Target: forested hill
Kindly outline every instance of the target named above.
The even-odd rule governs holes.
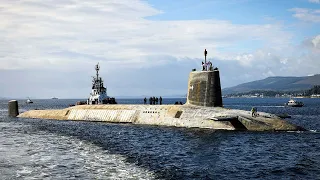
[[[316,85],[320,85],[320,74],[316,74],[318,75],[299,77],[279,77],[281,76],[273,77],[269,77],[265,79],[250,82],[237,85],[237,86],[226,88],[223,89],[222,92],[224,95],[238,93],[243,93],[257,90],[270,91],[293,91],[306,90],[310,89],[314,86]]]

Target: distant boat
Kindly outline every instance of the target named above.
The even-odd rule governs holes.
[[[294,100],[295,99],[291,99],[286,103],[285,104],[286,106],[295,107],[302,107],[304,105],[303,102]]]
[[[53,97],[50,99],[59,99],[57,97]]]
[[[26,101],[27,104],[33,103],[33,102],[29,97]]]

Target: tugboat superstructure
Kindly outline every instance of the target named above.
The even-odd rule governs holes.
[[[116,103],[111,103],[110,99],[115,99],[113,98],[109,98],[111,97],[107,96],[107,89],[108,88],[104,87],[103,81],[101,77],[99,77],[99,72],[100,68],[99,63],[95,66],[96,74],[96,75],[97,76],[93,77],[92,84],[92,91],[88,100],[87,99],[87,104],[91,105],[94,104],[114,104]]]

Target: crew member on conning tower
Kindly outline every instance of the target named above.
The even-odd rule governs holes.
[[[207,62],[206,59],[207,55],[207,51],[205,48],[204,53],[205,58],[204,63],[202,60],[202,71],[213,71],[213,69],[212,62],[210,61]],[[208,67],[209,65],[209,69]]]

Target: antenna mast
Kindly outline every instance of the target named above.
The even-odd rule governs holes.
[[[99,64],[99,62],[95,67],[97,79],[98,81],[100,67]]]
[[[204,64],[205,66],[205,70],[207,70],[206,58],[207,54],[207,50],[205,48],[204,52],[205,60]]]

